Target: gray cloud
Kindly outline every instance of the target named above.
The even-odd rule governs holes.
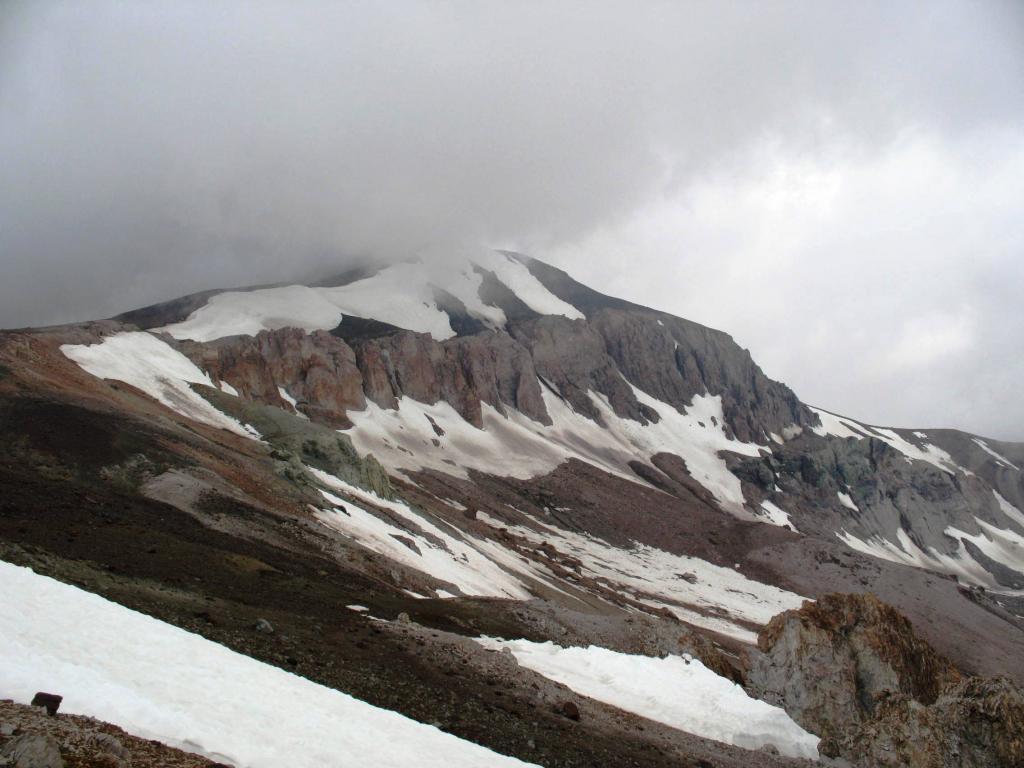
[[[1019,3],[492,3],[50,3],[0,6],[0,258],[0,326],[52,323],[101,316],[201,288],[298,278],[344,260],[452,252],[484,243],[550,256],[595,285],[730,329],[773,374],[791,382],[803,396],[874,421],[959,425],[1024,438],[1024,413],[1014,390],[994,383],[1019,357],[1022,311],[1007,282],[1019,278],[1021,195],[999,166],[1000,153],[1019,162],[1024,110],[1024,17]],[[810,197],[832,193],[836,210],[808,219],[779,172]],[[952,252],[948,228],[905,225],[928,214],[930,200],[961,226]],[[749,303],[721,300],[711,312],[697,298],[746,292],[758,297],[764,322],[752,323]],[[872,284],[894,270],[923,275],[954,272],[957,280]],[[869,295],[846,315],[832,317],[852,287]],[[865,228],[879,236],[860,241],[879,258],[865,262],[854,241]],[[944,167],[967,187],[937,190]],[[893,195],[870,195],[872,182],[898,187]],[[916,179],[930,188],[899,187],[899,179]],[[927,161],[941,164],[935,175],[920,172]],[[873,217],[873,196],[886,206]],[[761,274],[757,290],[745,276]]]

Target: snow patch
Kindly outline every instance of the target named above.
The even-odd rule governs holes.
[[[772,745],[784,756],[817,760],[819,738],[803,729],[788,716],[784,710],[748,696],[741,686],[717,674],[692,657],[672,655],[661,658],[626,654],[594,646],[562,648],[551,642],[536,643],[525,640],[500,640],[480,637],[479,642],[485,647],[497,650],[509,649],[520,664],[585,696],[695,735],[752,750]]]
[[[848,533],[845,529],[836,534],[841,541],[852,549],[874,557],[909,566],[953,575],[966,582],[994,589],[998,587],[991,574],[970,555],[962,540],[955,555],[944,554],[933,548],[926,552],[916,545],[905,530],[901,528],[896,533],[898,544],[877,535],[866,541]]]
[[[766,519],[767,522],[778,527],[788,527],[793,531],[798,532],[796,528],[791,521],[788,513],[769,500],[765,500],[761,502],[760,508],[763,515],[762,519]]]
[[[1024,512],[1022,512],[996,491],[993,488],[993,493],[1002,512],[1009,518],[1017,523],[1024,528]]]
[[[848,493],[842,492],[837,492],[837,496],[841,504],[845,507],[855,512],[860,512],[859,508]]]
[[[633,390],[638,400],[659,413],[660,422],[645,425],[616,415],[605,397],[591,392],[591,399],[605,427],[581,415],[543,385],[542,395],[553,425],[546,426],[511,408],[504,416],[488,404],[482,404],[483,430],[467,422],[444,400],[430,406],[403,396],[397,410],[384,409],[369,401],[365,410],[347,412],[354,425],[347,433],[360,454],[371,453],[390,469],[397,472],[431,469],[466,478],[468,469],[524,479],[547,473],[571,458],[580,459],[633,482],[642,482],[629,467],[629,462],[663,452],[674,453],[683,458],[694,479],[710,491],[726,510],[747,517],[740,480],[730,472],[718,452],[727,451],[756,457],[764,447],[726,437],[720,396],[696,395],[683,413],[637,389]],[[446,435],[437,437],[430,420],[442,427]]]
[[[455,335],[448,314],[438,306],[437,287],[449,293],[463,304],[470,315],[495,328],[503,327],[507,319],[500,308],[484,303],[479,293],[483,278],[474,268],[474,263],[490,271],[528,306],[541,314],[565,316],[573,320],[585,317],[577,308],[559,299],[541,284],[522,263],[501,253],[487,251],[462,262],[448,261],[429,263],[417,260],[391,265],[370,276],[343,286],[331,287],[284,286],[246,291],[228,291],[215,295],[183,321],[160,328],[175,338],[208,341],[234,335],[256,335],[261,331],[292,327],[309,331],[334,329],[346,315],[375,320],[429,335],[442,341]]]
[[[1007,467],[1020,471],[1020,467],[1019,467],[997,452],[992,449],[981,439],[977,438],[973,438],[973,442],[979,446],[984,451],[994,458],[999,463]]]
[[[971,541],[986,556],[1019,573],[1024,574],[1024,537],[1014,531],[997,527],[975,517],[975,521],[981,530],[980,534],[972,535],[951,526],[946,528],[944,533],[954,539]]]
[[[531,595],[521,582],[499,566],[490,555],[490,542],[476,542],[453,535],[400,502],[387,500],[314,468],[307,468],[324,485],[394,514],[409,527],[401,527],[391,523],[349,500],[344,500],[327,491],[320,491],[334,509],[318,512],[316,516],[322,523],[357,541],[364,547],[454,586],[464,595],[528,599]]]
[[[764,625],[777,613],[801,606],[805,598],[770,585],[754,581],[731,569],[718,566],[696,557],[674,554],[637,542],[626,548],[614,546],[596,537],[555,527],[533,518],[534,528],[506,523],[480,511],[477,519],[497,529],[504,529],[536,546],[546,544],[580,561],[580,572],[625,596],[650,607],[667,609],[681,620],[752,644],[756,643],[756,634],[745,624]]]
[[[197,383],[216,388],[211,379],[184,355],[149,332],[120,332],[104,338],[100,343],[89,345],[62,345],[60,351],[90,374],[102,379],[119,380],[132,385],[181,415],[247,437],[254,437],[255,430],[242,424],[218,410],[205,399],[190,388],[188,383]]]
[[[503,253],[491,251],[474,260],[483,268],[489,270],[525,304],[541,315],[561,315],[571,319],[584,319],[585,315],[579,309],[555,296],[536,278],[522,262]]]
[[[871,437],[881,440],[904,455],[908,461],[922,461],[930,464],[954,476],[958,472],[970,474],[967,470],[957,465],[949,453],[933,444],[924,441],[920,446],[910,442],[891,429],[867,426],[846,417],[841,417],[818,408],[811,408],[821,419],[821,425],[810,429],[820,436],[832,435],[840,437],[861,439]],[[925,433],[913,432],[914,436],[922,440],[926,437]]]
[[[327,765],[373,765],[382,768],[484,768],[528,765],[456,737],[238,653],[203,638],[74,587],[0,561],[0,593],[4,594],[5,610],[0,611],[0,689],[15,700],[27,704],[38,690],[59,691],[64,697],[61,711],[92,716],[115,724],[136,735],[249,768],[320,768]]]

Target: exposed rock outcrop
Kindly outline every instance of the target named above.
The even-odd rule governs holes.
[[[590,393],[595,392],[605,396],[616,415],[645,423],[659,420],[657,413],[640,403],[630,386],[607,351],[603,337],[588,323],[559,316],[545,316],[513,326],[511,330],[514,337],[529,349],[538,374],[551,384],[576,411],[592,419],[598,420],[599,412],[590,398]]]
[[[974,768],[1024,765],[1024,694],[1006,678],[964,678],[950,662],[917,637],[909,620],[871,595],[832,594],[774,617],[759,636],[758,645],[763,654],[753,663],[748,679],[751,688],[768,701],[782,706],[800,724],[823,738],[819,749],[823,755],[845,758],[863,766],[908,766],[912,768]]]
[[[1024,765],[1024,693],[1005,678],[968,678],[942,693],[933,705],[927,706],[906,696],[894,695],[883,697],[877,704],[876,715],[855,733],[841,740],[836,746],[838,752],[857,763],[882,768],[1019,768]]]
[[[892,608],[871,595],[833,594],[775,616],[759,635],[758,644],[763,654],[753,666],[749,681],[771,701],[782,704],[797,721],[826,740],[844,732],[852,724],[873,717],[876,703],[885,693],[896,692],[927,704],[933,703],[945,685],[960,679],[952,665],[916,636],[909,621]]]
[[[551,424],[544,404],[533,360],[525,348],[506,333],[489,331],[439,342],[425,334],[402,331],[387,336],[354,343],[357,363],[362,374],[365,396],[382,407],[394,408],[399,397],[407,396],[430,405],[442,400],[449,403],[468,421],[478,427],[482,425],[482,404],[486,403],[503,414],[507,405],[542,423]]]
[[[14,738],[0,749],[0,764],[12,768],[64,768],[65,764],[61,756],[60,746],[56,740],[45,734],[23,734]]]
[[[330,425],[347,426],[346,411],[365,407],[361,374],[356,365],[356,356],[348,344],[325,331],[306,332],[297,328],[286,328],[278,330],[261,332],[254,337],[232,337],[209,343],[182,342],[182,351],[190,357],[216,381],[225,381],[245,398],[290,410],[294,409],[279,393],[280,386],[298,403],[298,408],[309,417]]]

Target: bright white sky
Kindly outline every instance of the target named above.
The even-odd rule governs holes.
[[[876,424],[962,427],[994,437],[1024,439],[1024,110],[1024,5],[1015,1],[640,3],[633,2],[469,3],[178,2],[160,3],[0,3],[0,328],[100,317],[199,289],[290,279],[355,258],[387,259],[505,245],[556,263],[594,287],[730,331],[772,375],[789,383],[803,399]]]

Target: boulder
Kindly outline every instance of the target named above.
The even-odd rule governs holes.
[[[856,765],[916,768],[983,768],[1024,767],[1024,692],[1007,678],[964,678],[950,662],[917,637],[909,620],[872,595],[832,594],[774,617],[760,634],[758,644],[762,655],[755,659],[748,678],[753,692],[771,703],[781,705],[804,728],[823,737],[818,749],[824,756],[844,758]]]
[[[62,758],[58,742],[50,736],[43,734],[23,734],[10,740],[0,751],[0,760],[6,760],[5,764],[11,768],[64,768],[65,763]]]
[[[755,660],[748,677],[752,688],[768,702],[782,705],[797,722],[826,741],[845,734],[849,729],[874,716],[878,700],[894,692],[925,704],[932,704],[945,686],[961,679],[954,666],[917,637],[909,620],[871,594],[828,594],[816,602],[806,601],[800,609],[787,611],[774,617],[759,635],[758,645],[763,654]]]

